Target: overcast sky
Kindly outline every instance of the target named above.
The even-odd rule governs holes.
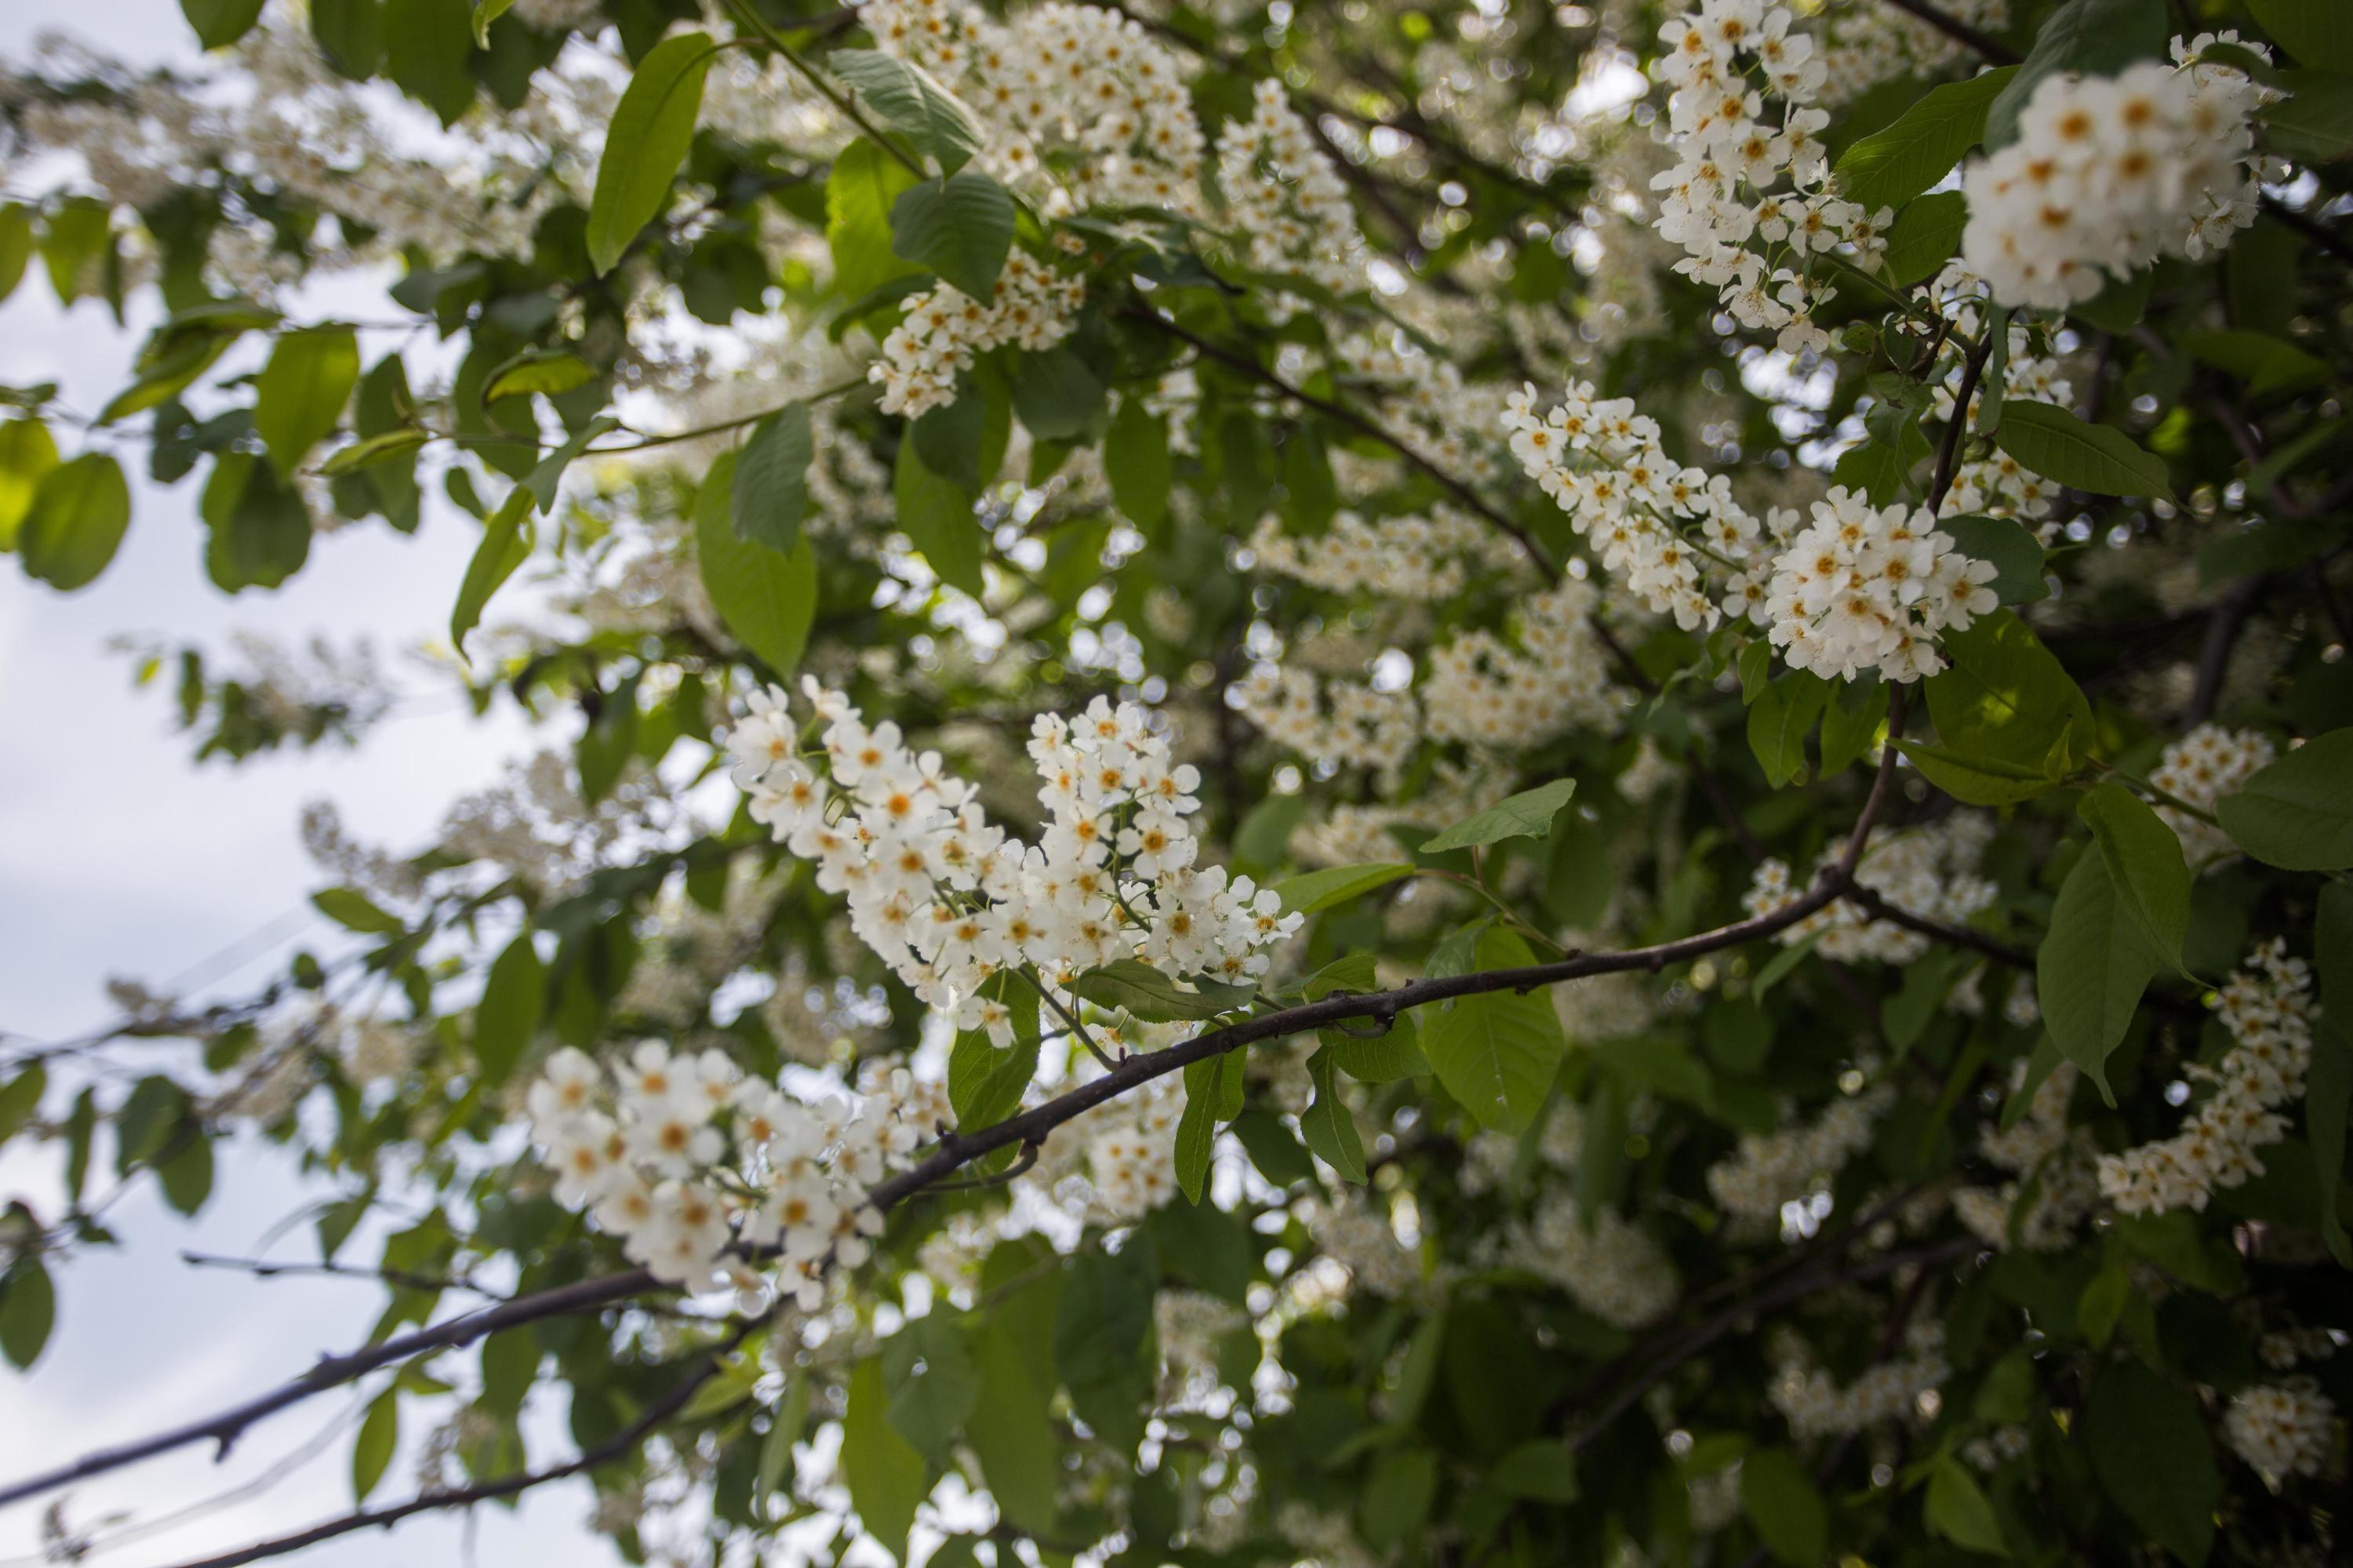
[[[62,597],[0,560],[0,1031],[43,1040],[85,1032],[111,1016],[101,985],[110,973],[166,980],[257,931],[330,940],[300,914],[319,877],[300,849],[295,821],[304,800],[332,798],[355,833],[404,849],[423,842],[454,796],[486,780],[521,744],[515,725],[470,726],[421,671],[399,669],[401,653],[442,622],[476,536],[472,522],[443,506],[408,540],[375,523],[319,539],[308,567],[281,592],[222,596],[203,577],[193,481],[172,492],[140,487],[134,475],[134,519],[120,556],[94,587]],[[381,1291],[365,1282],[252,1278],[181,1265],[182,1247],[248,1255],[276,1224],[314,1199],[279,1155],[227,1153],[211,1203],[193,1224],[167,1212],[144,1186],[107,1216],[123,1245],[78,1257],[58,1270],[59,1328],[29,1378],[0,1367],[0,1482],[47,1467],[83,1451],[195,1417],[295,1374],[314,1356],[359,1344],[382,1306]],[[323,629],[338,641],[368,634],[402,688],[434,693],[389,722],[360,750],[195,768],[164,691],[133,692],[129,662],[105,646],[121,633],[219,646],[238,627],[298,641]],[[480,1563],[594,1564],[618,1559],[582,1529],[589,1495],[575,1485],[534,1495],[520,1514],[488,1507],[470,1531],[437,1516],[318,1547],[296,1560],[351,1568],[457,1563],[470,1544]],[[349,1412],[348,1403],[323,1396],[258,1427],[223,1465],[198,1448],[137,1467],[69,1494],[68,1519],[83,1526],[122,1510],[149,1520],[267,1478]],[[0,384],[57,380],[72,408],[93,410],[121,386],[136,343],[95,301],[61,311],[36,267],[0,311]],[[122,1568],[174,1563],[329,1518],[350,1509],[348,1427],[291,1474],[221,1509],[91,1559]],[[174,0],[0,0],[0,62],[19,62],[38,32],[60,27],[129,60],[195,59],[195,44]],[[0,1199],[21,1194],[52,1213],[57,1152],[0,1153]],[[38,1507],[0,1510],[0,1568],[37,1549]],[[561,1457],[560,1411],[540,1395],[533,1459]],[[290,948],[281,944],[225,979],[229,990],[264,979]],[[407,1442],[375,1500],[407,1495]],[[281,1255],[306,1255],[307,1224],[277,1245]]]

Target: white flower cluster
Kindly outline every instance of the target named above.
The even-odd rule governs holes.
[[[1688,252],[1674,270],[1718,290],[1722,307],[1746,328],[1777,332],[1779,349],[1793,354],[1827,349],[1831,339],[1812,316],[1835,292],[1812,277],[1812,258],[1844,248],[1865,266],[1883,249],[1893,209],[1872,212],[1831,191],[1827,149],[1818,137],[1831,118],[1816,102],[1827,73],[1810,37],[1791,32],[1792,12],[1762,0],[1703,0],[1698,7],[1663,24],[1659,34],[1668,48],[1659,68],[1673,90],[1670,103],[1670,137],[1682,161],[1651,181],[1662,196],[1656,225],[1661,235]],[[1778,100],[1777,123],[1767,121],[1766,91]]]
[[[1919,1413],[1921,1395],[1940,1386],[1951,1373],[1944,1351],[1944,1325],[1938,1319],[1916,1318],[1906,1330],[1904,1354],[1871,1366],[1842,1388],[1829,1372],[1812,1364],[1809,1354],[1791,1334],[1784,1344],[1767,1394],[1799,1440],[1854,1434],[1880,1425],[1910,1419]]]
[[[694,1290],[724,1285],[740,1292],[755,1290],[763,1278],[730,1249],[776,1255],[778,1289],[808,1310],[822,1303],[826,1267],[862,1265],[882,1219],[867,1202],[867,1190],[929,1138],[947,1108],[935,1086],[918,1084],[902,1068],[880,1097],[834,1097],[812,1105],[788,1097],[771,1082],[743,1077],[722,1052],[676,1054],[650,1040],[638,1044],[609,1079],[595,1060],[572,1046],[557,1050],[530,1088],[527,1102],[535,1143],[556,1177],[554,1197],[624,1239],[625,1253],[659,1278]]]
[[[1961,1446],[1961,1457],[1977,1469],[1990,1473],[2009,1460],[2022,1457],[2031,1451],[2031,1439],[2026,1428],[2019,1425],[2007,1423],[1997,1426],[1987,1434],[1968,1439]]]
[[[1531,750],[1577,726],[1613,732],[1620,717],[1619,689],[1608,680],[1606,652],[1590,620],[1597,596],[1591,585],[1571,577],[1519,602],[1513,612],[1514,641],[1477,627],[1431,649],[1416,690],[1383,690],[1352,679],[1322,680],[1298,668],[1261,662],[1229,690],[1229,700],[1271,738],[1323,766],[1366,768],[1393,783],[1425,738],[1505,753]]]
[[[2059,525],[2048,516],[2062,487],[2030,471],[2010,454],[1997,450],[1963,460],[1957,464],[1944,509],[1952,515],[1988,515],[2015,519],[2032,526],[2045,546],[2055,543]],[[2034,353],[2041,336],[2028,322],[2013,319],[2008,327],[2006,368],[2000,395],[2005,402],[2035,401],[2073,409],[2074,393],[2057,356]],[[1982,281],[1957,261],[1948,263],[1928,287],[1934,306],[1957,332],[1974,337],[1987,329],[1989,291]],[[1957,344],[1943,362],[1933,392],[1935,416],[1947,424],[1964,414],[1957,406],[1968,356]],[[1981,384],[1972,394],[1965,415],[1974,426],[1979,422],[1986,389]]]
[[[1172,762],[1167,740],[1151,732],[1145,709],[1098,697],[1076,721],[1039,715],[1029,743],[1049,821],[1039,845],[1026,845],[988,822],[970,784],[944,772],[938,753],[911,751],[893,722],[869,727],[844,694],[821,688],[812,676],[803,685],[823,726],[821,755],[806,758],[782,690],[754,694],[744,718],[725,736],[737,784],[752,796],[751,812],[797,856],[818,863],[819,888],[848,895],[853,929],[927,1003],[954,1011],[959,1029],[985,1029],[1000,1046],[1012,1041],[1011,1010],[978,993],[991,977],[1027,966],[1055,989],[1116,959],[1139,958],[1171,975],[1208,974],[1223,983],[1242,983],[1265,971],[1269,946],[1296,931],[1303,916],[1282,914],[1277,895],[1220,868],[1198,866],[1198,844],[1187,820],[1198,808],[1197,769]]]
[[[2295,1378],[2280,1384],[2253,1385],[2233,1394],[2223,1419],[2224,1433],[2232,1447],[2274,1491],[2291,1476],[2317,1474],[2329,1457],[2335,1404],[2308,1378]]]
[[[1309,1197],[1299,1202],[1294,1211],[1321,1255],[1345,1268],[1352,1287],[1392,1300],[1409,1300],[1420,1296],[1424,1284],[1419,1253],[1400,1240],[1386,1200],[1379,1194],[1345,1186],[1330,1199]]]
[[[2038,1087],[2024,1116],[2010,1129],[1989,1128],[1979,1139],[1978,1152],[1990,1163],[2013,1174],[1999,1187],[1962,1187],[1953,1193],[1954,1212],[1962,1224],[1994,1250],[2008,1250],[2013,1244],[2028,1251],[2052,1251],[2072,1244],[2081,1224],[2097,1205],[2096,1149],[2087,1129],[2069,1127],[2066,1112],[2078,1075],[2073,1065],[2061,1063]],[[2022,1057],[2010,1073],[2013,1093],[2023,1083],[2027,1063]],[[2031,1205],[2021,1215],[2017,1206],[2031,1186]]]
[[[2225,248],[2259,211],[2250,115],[2268,95],[2238,69],[2211,64],[2182,68],[2154,61],[2132,65],[2112,79],[2053,73],[2038,82],[2019,118],[2017,140],[1968,166],[1964,184],[1969,211],[1962,239],[1962,260],[2005,304],[2063,310],[2093,299],[2107,286],[2165,256],[2198,259]]]
[[[1998,575],[1993,564],[1968,556],[1926,510],[1915,515],[1904,503],[1874,508],[1862,493],[1833,486],[1825,500],[1812,504],[1812,524],[1790,539],[1764,583],[1736,577],[1728,587],[1728,603],[1744,603],[1790,666],[1848,681],[1868,671],[1900,683],[1935,674],[1946,666],[1934,640],[1946,630],[1966,630],[1975,618],[2000,607],[1988,584]]]
[[[1728,479],[1674,462],[1662,449],[1658,421],[1636,412],[1631,398],[1599,399],[1592,384],[1571,382],[1563,401],[1540,418],[1535,410],[1535,389],[1526,386],[1509,397],[1503,420],[1514,455],[1599,554],[1605,567],[1628,583],[1657,613],[1671,613],[1683,629],[1714,628],[1720,613],[1703,586],[1703,558],[1710,555],[1739,570],[1746,566],[1763,534],[1759,523],[1733,500]]]
[[[1201,173],[1206,144],[1177,57],[1150,37],[1137,21],[1106,9],[1058,3],[1015,10],[1001,23],[965,0],[867,0],[859,16],[881,49],[929,69],[974,110],[989,132],[983,165],[1034,190],[1050,217],[1092,207],[1138,207],[1194,215],[1202,212]]]
[[[1510,572],[1525,560],[1509,538],[1454,508],[1440,505],[1430,514],[1387,517],[1369,522],[1354,510],[1336,513],[1325,533],[1311,536],[1285,533],[1275,516],[1263,517],[1249,541],[1260,569],[1286,576],[1332,593],[1365,592],[1401,599],[1433,601],[1452,598],[1467,587],[1472,564],[1493,573]]]
[[[2200,726],[2181,739],[2168,745],[2149,779],[2157,787],[2209,814],[2219,799],[2239,791],[2250,776],[2274,762],[2277,754],[2271,739],[2253,728],[2232,731],[2210,722]],[[2185,856],[2192,867],[2237,852],[2235,844],[2219,827],[2170,805],[2158,804],[2157,813],[2180,838]]]
[[[1504,418],[1509,396],[1498,383],[1466,381],[1459,366],[1444,355],[1430,352],[1403,330],[1390,329],[1378,334],[1356,332],[1343,337],[1335,348],[1333,371],[1371,404],[1382,428],[1443,471],[1478,483],[1493,477],[1496,471],[1493,436]],[[1447,342],[1466,342],[1484,323],[1446,333]],[[1344,490],[1358,488],[1346,482],[1345,454],[1335,454]]]
[[[1217,138],[1218,181],[1230,207],[1229,228],[1246,239],[1245,260],[1253,270],[1272,274],[1296,274],[1337,293],[1361,285],[1363,244],[1348,187],[1290,103],[1283,81],[1268,77],[1256,82],[1251,116],[1229,121]],[[1301,302],[1278,298],[1272,308],[1279,317]]]
[[[1857,867],[1856,881],[1905,913],[1950,924],[1962,924],[1997,899],[1999,887],[1976,873],[1982,853],[1994,831],[1990,817],[1960,813],[1941,822],[1874,838]],[[1894,965],[1914,962],[1928,949],[1930,938],[1840,900],[1780,931],[1776,940],[1791,947],[1819,934],[1820,954],[1835,962],[1877,961]],[[1765,915],[1795,901],[1803,891],[1792,885],[1788,866],[1776,857],[1759,863],[1743,906],[1750,915]],[[1837,859],[1838,848],[1825,849],[1820,864]]]
[[[2125,1213],[2163,1213],[2184,1207],[2203,1211],[2216,1187],[2236,1187],[2263,1169],[2254,1151],[2284,1137],[2290,1124],[2279,1109],[2302,1096],[2310,1053],[2312,1033],[2309,965],[2286,956],[2283,940],[2262,943],[2211,1001],[2234,1044],[2212,1066],[2186,1064],[2184,1076],[2211,1083],[2214,1091],[2176,1136],[2099,1160],[2100,1193]]]
[[[1901,78],[1931,79],[1957,64],[1976,58],[1968,46],[1937,27],[1880,0],[1849,0],[1834,9],[1826,9],[1820,53],[1826,70],[1820,100],[1834,106],[1847,104],[1873,87]],[[2007,0],[1937,0],[1936,9],[1946,16],[1999,37],[2010,21]]]
[[[1175,1134],[1184,1108],[1182,1095],[1170,1087],[1177,1080],[1166,1076],[1124,1097],[1086,1120],[1088,1176],[1092,1186],[1097,1218],[1112,1224],[1132,1223],[1165,1203],[1178,1192],[1175,1175]]]
[[[1086,291],[1082,275],[1064,276],[1017,249],[1009,253],[990,301],[983,304],[946,282],[910,299],[903,317],[884,340],[881,356],[868,367],[868,379],[882,386],[881,409],[911,418],[955,400],[957,375],[970,367],[977,355],[1009,344],[1031,352],[1051,347],[1069,334]]]
[[[1769,1134],[1742,1133],[1736,1153],[1708,1168],[1707,1185],[1719,1206],[1731,1214],[1754,1219],[1777,1220],[1785,1206],[1825,1189],[1852,1158],[1869,1147],[1878,1122],[1895,1101],[1894,1086],[1882,1083],[1831,1103],[1814,1120],[1787,1127]]]
[[[1650,1232],[1605,1206],[1587,1224],[1574,1185],[1559,1182],[1546,1187],[1525,1222],[1510,1222],[1499,1260],[1504,1266],[1522,1269],[1565,1290],[1580,1308],[1612,1326],[1631,1330],[1657,1320],[1672,1309],[1679,1296],[1680,1281],[1668,1253]]]

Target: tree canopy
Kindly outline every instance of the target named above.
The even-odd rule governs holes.
[[[35,593],[71,595],[105,575],[151,486],[188,493],[205,575],[223,595],[270,594],[353,530],[468,530],[471,563],[415,624],[476,715],[523,715],[541,747],[416,845],[311,810],[319,931],[264,986],[186,998],[121,981],[118,1020],[77,1040],[0,1039],[0,1139],[58,1172],[0,1216],[0,1352],[31,1379],[123,1192],[202,1210],[226,1139],[258,1143],[330,1197],[253,1269],[340,1272],[385,1296],[374,1333],[186,1427],[150,1432],[123,1390],[121,1446],[0,1485],[16,1506],[188,1444],[232,1442],[312,1396],[359,1393],[351,1511],[190,1568],[262,1561],[409,1517],[568,1486],[628,1563],[1265,1564],[2323,1563],[2345,1554],[2353,966],[2353,17],[2338,0],[181,0],[202,66],[142,70],[63,41],[0,65],[0,290],[147,325],[131,380],[94,410],[46,386],[0,387],[0,539]],[[208,765],[387,744],[388,682],[364,648],[206,647],[145,627],[135,672]],[[53,1540],[74,1561],[136,1528],[65,1510]],[[570,1446],[525,1440],[524,1410],[562,1411]]]

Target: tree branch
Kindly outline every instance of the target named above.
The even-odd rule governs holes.
[[[475,1503],[514,1495],[549,1482],[567,1478],[624,1458],[681,1411],[758,1323],[738,1324],[724,1340],[705,1352],[691,1372],[613,1438],[559,1465],[534,1471],[523,1471],[457,1490],[420,1494],[396,1505],[356,1511],[292,1534],[261,1542],[218,1555],[183,1564],[178,1568],[229,1568],[295,1552],[358,1530],[389,1526],[417,1513],[471,1506]]]

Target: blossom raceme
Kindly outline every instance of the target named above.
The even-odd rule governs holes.
[[[806,678],[804,687],[821,727],[817,747],[805,755],[783,691],[756,692],[726,740],[735,782],[751,795],[751,813],[796,855],[817,863],[819,888],[847,896],[853,929],[919,997],[1005,1045],[1013,1039],[1010,1010],[980,995],[985,983],[1008,969],[1029,971],[1046,987],[1065,991],[1082,974],[1117,960],[1139,959],[1170,974],[1240,985],[1265,972],[1271,946],[1297,931],[1304,916],[1284,913],[1276,894],[1198,860],[1199,845],[1187,819],[1198,810],[1198,770],[1173,761],[1166,738],[1152,731],[1146,709],[1099,697],[1074,720],[1041,714],[1028,742],[1048,822],[1038,844],[1024,844],[988,821],[970,784],[945,772],[939,753],[912,751],[895,722],[869,726],[846,696]]]
[[[1730,590],[1792,666],[1841,681],[1870,673],[1903,683],[1935,674],[1946,666],[1934,640],[1944,630],[1965,630],[1976,617],[1997,609],[2000,601],[1988,586],[1998,573],[1992,564],[1963,555],[1953,536],[1935,528],[1933,514],[1915,513],[1903,503],[1874,508],[1862,494],[1836,486],[1812,508],[1813,524],[1789,540],[1763,585],[1736,577]]]
[[[1969,167],[1964,184],[1969,212],[1962,240],[1962,261],[1989,283],[1995,299],[2003,304],[2063,309],[2089,301],[2115,281],[2166,256],[2197,259],[2220,250],[2253,220],[2258,207],[2250,113],[2266,99],[2265,90],[2232,66],[2142,62],[2109,79],[2052,73],[2038,82],[2019,117],[2017,139]]]

